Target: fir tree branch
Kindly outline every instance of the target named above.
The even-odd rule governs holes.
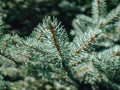
[[[79,21],[83,21],[89,23],[93,23],[94,24],[96,23],[92,20],[94,19],[90,17],[82,14],[78,15],[75,17],[78,18],[77,21],[78,19],[80,20],[76,23],[81,23]]]
[[[114,18],[118,17],[119,14],[120,16],[120,5],[118,5],[115,10],[114,8],[111,12],[110,11],[108,15],[106,15],[106,19],[103,24],[105,25],[111,22]]]
[[[22,39],[18,36],[14,36],[17,38],[16,40],[13,36],[12,41],[15,45],[23,46],[27,46],[26,47],[35,51],[39,53],[44,55],[48,54],[48,53],[40,50],[34,47],[28,43],[27,44],[27,40]],[[20,39],[20,42],[17,40],[18,39]]]
[[[6,47],[6,45],[9,40],[8,38],[6,41],[5,39],[0,47],[1,48],[3,48],[5,45]]]
[[[85,59],[84,57],[81,57],[78,59],[70,62],[69,65],[70,67],[76,65]]]
[[[120,53],[120,50],[117,50],[117,51],[111,54],[110,57],[111,58],[115,56]]]
[[[52,23],[49,23],[49,26],[45,27],[49,30],[50,30],[51,33],[53,38],[54,43],[54,47],[55,46],[61,60],[62,60],[62,56],[60,50],[56,37],[54,33],[55,28],[53,28],[55,27],[50,24]]]
[[[0,14],[0,35],[4,34],[3,33],[4,26],[3,23],[2,16]]]
[[[95,34],[90,37],[87,41],[80,46],[77,50],[73,51],[73,53],[69,56],[72,57],[74,56],[84,48],[92,41],[100,34],[98,33],[99,34]]]
[[[110,88],[115,90],[120,89],[120,85],[116,83],[118,83],[120,76],[120,71],[119,66],[120,68],[120,64],[119,62],[120,58],[118,54],[120,53],[119,46],[119,45],[108,50],[100,51],[93,51],[92,46],[99,45],[98,38],[102,38],[107,39],[103,37],[101,37],[103,33],[104,34],[109,35],[104,32],[104,30],[108,30],[111,26],[113,30],[118,25],[119,27],[119,22],[114,25],[115,24],[111,25],[106,25],[113,20],[119,15],[120,11],[120,6],[119,6],[115,9],[112,11],[105,17],[106,13],[106,5],[105,0],[94,0],[93,2],[92,11],[93,15],[92,18],[82,15],[77,16],[77,19],[75,19],[73,24],[75,24],[74,26],[77,31],[77,29],[82,32],[76,35],[79,35],[75,37],[73,41],[74,42],[69,42],[66,31],[64,29],[59,22],[55,18],[47,17],[43,20],[43,23],[39,24],[35,29],[30,36],[25,39],[22,38],[16,35],[2,35],[2,32],[0,31],[0,43],[0,59],[5,60],[9,64],[2,64],[5,62],[0,62],[1,67],[5,70],[4,67],[9,66],[7,67],[14,65],[20,65],[22,66],[14,69],[16,69],[16,71],[21,69],[22,73],[24,73],[26,78],[30,77],[35,78],[41,81],[51,82],[55,81],[65,86],[64,83],[69,83],[71,82],[76,84],[74,86],[78,88],[77,85],[84,84],[89,84],[93,90],[97,89],[98,88],[98,84],[105,85],[105,87],[109,87],[107,86],[110,85],[112,86]],[[36,82],[35,80],[31,80],[31,82],[30,81],[29,79],[24,79],[23,82],[27,85],[33,85],[30,83],[32,82]],[[2,74],[0,74],[0,80],[4,81],[6,80],[1,79]],[[2,24],[0,20],[0,29],[1,31]],[[103,31],[101,34],[100,30],[99,29],[100,27]],[[12,62],[13,64],[11,65],[8,61]],[[10,83],[15,85],[16,84],[13,82]],[[20,64],[26,63],[23,65]],[[83,30],[87,30],[87,32],[85,31]],[[17,84],[21,87],[18,83]],[[12,76],[14,76],[13,73]],[[100,37],[98,36],[101,35]],[[9,68],[12,69],[14,68]],[[8,72],[7,73],[9,76]],[[108,74],[111,73],[113,74]]]
[[[0,55],[12,61],[17,65],[19,66],[20,65],[24,63],[18,62],[14,59],[14,58],[9,55],[7,55],[1,51],[0,50]]]
[[[40,40],[42,36],[42,32],[43,32],[41,29],[41,35],[40,33],[37,37],[37,40]]]
[[[38,53],[45,55],[48,53],[46,52],[45,52],[33,47],[34,46],[27,44],[29,43],[23,42],[23,46],[24,45],[29,48],[36,51],[36,52],[40,52]]]
[[[96,23],[97,22],[106,15],[107,10],[106,9],[106,4],[105,0],[94,0],[92,4],[92,13],[93,17],[92,15],[93,19],[93,21],[94,19]]]
[[[80,74],[80,73],[84,72],[90,68],[89,66],[84,66],[76,70],[74,74],[79,76]]]
[[[96,23],[97,22],[98,22],[100,14],[100,0],[94,0],[92,4],[92,15],[94,16],[92,16]]]
[[[43,28],[41,28],[41,24],[38,24],[36,28],[34,28],[34,30],[30,36],[30,38],[36,38],[37,42],[38,41],[41,39],[43,32]]]

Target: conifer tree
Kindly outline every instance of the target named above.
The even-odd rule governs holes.
[[[119,23],[120,5],[115,9],[106,15],[106,5],[104,0],[93,0],[93,6],[92,11],[93,15],[92,18],[83,15],[79,15],[79,18],[75,22],[76,27],[80,35],[76,35],[74,39],[71,43],[66,32],[66,31],[56,18],[48,17],[50,16],[44,18],[42,23],[38,24],[34,29],[30,36],[25,38],[19,37],[18,35],[4,34],[3,31],[3,25],[2,18],[0,18],[0,89],[3,90],[45,90],[79,90],[82,85],[89,85],[92,90],[101,90],[102,88],[110,90],[120,90],[120,45],[115,45],[101,51],[97,51],[95,46],[99,46],[99,42],[105,41],[105,35],[108,35],[108,30],[115,28],[119,30]],[[118,21],[111,22],[115,19]]]

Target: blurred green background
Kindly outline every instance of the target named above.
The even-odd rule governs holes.
[[[5,32],[8,33],[15,33],[20,34],[18,35],[25,37],[23,36],[28,36],[36,25],[40,22],[41,22],[44,17],[47,16],[53,16],[57,17],[59,21],[61,21],[64,26],[68,32],[69,35],[69,32],[72,28],[72,24],[71,26],[72,21],[75,17],[78,14],[82,13],[90,16],[91,14],[91,4],[92,0],[0,0],[0,12],[3,14],[6,25],[7,26]],[[107,0],[108,9],[108,12],[117,6],[120,1],[118,0]]]

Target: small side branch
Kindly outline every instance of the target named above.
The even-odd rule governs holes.
[[[92,41],[99,35],[99,33],[97,34],[92,35],[83,45],[82,45],[69,56],[72,57],[74,56],[83,49]]]
[[[18,66],[22,64],[21,62],[17,62],[14,58],[9,55],[7,55],[4,53],[0,51],[0,55],[6,58],[7,59],[11,60],[12,61],[17,65],[18,65]]]
[[[117,51],[110,55],[110,59],[111,58],[115,56],[120,53],[120,50]]]
[[[13,39],[12,38],[12,42],[20,46],[24,46],[23,45],[33,50],[35,50],[35,51],[40,53],[44,55],[47,53],[42,51],[41,51],[35,48],[27,43],[23,42],[23,44],[21,44],[15,40]]]

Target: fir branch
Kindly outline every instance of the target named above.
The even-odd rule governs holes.
[[[92,17],[94,18],[95,22],[98,22],[100,14],[100,0],[94,0],[92,4],[92,14],[93,16]]]
[[[34,47],[28,43],[26,42],[28,41],[24,42],[23,41],[23,45],[35,51],[40,53],[41,54],[45,55],[48,54],[48,53],[38,49]]]
[[[24,80],[22,80],[26,86],[25,89],[37,81],[34,81],[37,79],[41,81],[50,82],[56,81],[60,85],[66,86],[66,82],[68,84],[73,84],[74,82],[74,87],[78,88],[79,90],[78,86],[82,84],[89,84],[93,90],[97,90],[99,85],[99,84],[108,87],[107,85],[111,85],[111,89],[115,89],[113,90],[119,89],[120,85],[118,84],[120,76],[120,61],[119,63],[120,58],[118,54],[120,53],[120,47],[118,46],[113,47],[107,50],[101,51],[96,51],[91,50],[92,46],[94,49],[93,45],[99,45],[98,39],[101,38],[107,39],[103,37],[101,37],[104,29],[107,30],[110,25],[108,27],[109,21],[111,22],[116,16],[120,17],[118,16],[119,10],[119,6],[107,15],[109,17],[105,17],[106,13],[106,5],[105,0],[94,0],[93,3],[92,9],[93,17],[91,18],[87,16],[81,15],[77,16],[77,19],[74,20],[74,26],[76,30],[80,28],[81,34],[79,32],[78,36],[75,36],[74,40],[70,43],[67,34],[65,30],[57,20],[57,19],[49,17],[46,17],[40,25],[39,23],[30,36],[24,39],[16,35],[1,35],[0,40],[0,59],[5,60],[8,64],[9,65],[2,64],[5,62],[0,62],[0,69],[4,71],[5,71],[4,66],[10,67],[10,69],[6,69],[6,70],[15,69],[16,72],[18,70],[23,71],[19,73],[24,73]],[[8,60],[13,62],[17,65],[21,65],[22,66],[16,68],[11,68],[13,64],[9,64]],[[27,77],[31,77],[36,79],[33,80],[26,80]],[[8,81],[14,86],[11,87],[16,87],[16,86],[15,82]],[[6,72],[6,76],[7,75],[15,76],[13,74],[9,74],[9,72]],[[119,23],[117,23],[116,26],[113,23],[112,28],[117,26]],[[21,87],[21,84],[18,84],[19,80],[17,81],[16,81],[19,87]],[[0,72],[0,76],[5,76],[1,73]],[[4,80],[0,78],[0,80],[5,81],[6,81],[4,78]],[[39,85],[38,81],[36,85]],[[98,29],[101,28],[102,30]],[[112,13],[115,12],[114,14]],[[105,34],[108,32],[104,33]],[[113,74],[108,74],[111,73]]]
[[[80,14],[75,17],[79,19],[76,20],[83,21],[88,23],[92,23],[94,24],[96,23],[92,20],[94,19],[90,17],[82,14]],[[79,23],[79,22],[78,21],[78,23]]]
[[[93,0],[92,7],[92,13],[93,17],[92,15],[93,21],[94,19],[96,23],[99,22],[99,21],[102,17],[103,19],[104,17],[105,16],[107,11],[106,8],[106,4],[105,0]]]
[[[6,55],[4,52],[0,51],[0,55],[12,61],[17,65],[18,65],[18,66],[22,64],[23,63],[18,62],[12,57],[10,55]]]
[[[75,56],[75,55],[83,49],[91,42],[100,34],[98,33],[97,33],[93,35],[84,43],[77,49],[74,51],[73,52],[70,56],[71,57]]]
[[[51,33],[53,38],[54,43],[54,47],[55,46],[60,57],[61,60],[62,58],[62,57],[59,46],[57,40],[56,35],[55,37],[54,30],[55,30],[54,26],[51,25],[51,23],[49,23],[49,26],[45,27],[49,30],[50,30]]]
[[[71,67],[78,64],[79,63],[85,59],[84,57],[80,57],[79,59],[72,61],[68,64],[70,67]]]
[[[111,54],[110,57],[111,58],[115,56],[120,53],[120,50],[117,50],[117,51]]]
[[[111,58],[117,55],[118,53],[119,55],[120,48],[117,44],[116,46],[109,48],[111,49],[106,50],[99,54],[99,58],[105,58],[103,59],[107,58]]]
[[[100,0],[100,9],[99,7],[100,11],[100,17],[103,18],[104,18],[107,13],[107,8],[106,1],[104,0]]]
[[[0,35],[4,34],[3,33],[3,25],[2,16],[0,16]]]
[[[40,40],[42,36],[42,31],[43,33],[42,29],[40,34],[38,34],[37,39],[38,40]]]
[[[32,35],[31,33],[29,37],[31,38],[35,38],[39,41],[41,39],[43,32],[43,27],[42,29],[41,24],[38,24],[36,28],[35,26],[33,33],[32,31]]]
[[[107,14],[105,18],[106,18],[106,19],[103,24],[105,25],[111,22],[114,18],[118,17],[119,14],[120,16],[120,5],[117,6],[117,7]]]
[[[41,33],[42,31],[42,36],[40,41],[44,44],[43,40],[44,41],[49,42],[49,44],[52,44],[50,46],[46,46],[46,47],[50,47],[55,50],[56,50],[57,53],[61,61],[64,57],[65,58],[63,54],[65,54],[63,53],[67,51],[64,49],[62,49],[68,46],[67,43],[69,43],[68,38],[66,34],[66,32],[59,22],[58,23],[57,19],[53,18],[53,19],[52,21],[51,17],[47,17],[43,20],[43,24],[39,25],[38,28],[38,29],[42,30]],[[45,35],[49,34],[48,35],[48,36]],[[38,32],[40,31],[35,31]]]
[[[19,46],[22,47],[20,46],[25,46],[25,47],[35,51],[43,55],[49,54],[48,53],[38,49],[39,48],[36,48],[32,45],[29,44],[34,41],[35,43],[35,40],[31,41],[30,42],[31,38],[27,38],[27,40],[25,40],[17,35],[12,36],[12,39],[11,39],[14,44]]]
[[[5,39],[0,47],[1,48],[3,48],[5,45],[6,47],[6,45],[9,40],[10,39],[6,39],[6,41]]]
[[[81,75],[79,74],[86,71],[91,67],[87,66],[84,66],[75,71],[75,75],[79,75],[77,76]]]

